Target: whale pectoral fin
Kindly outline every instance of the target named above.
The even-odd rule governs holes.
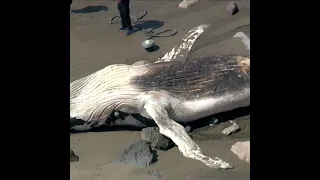
[[[200,148],[187,133],[183,126],[179,124],[173,120],[169,118],[166,108],[156,101],[150,100],[144,107],[148,113],[156,123],[159,127],[159,132],[169,138],[177,145],[179,149],[183,154],[186,157],[198,160],[210,167],[221,169],[226,169],[233,168],[233,165],[223,161],[216,157],[212,159],[206,156],[201,152]]]
[[[180,45],[178,46],[173,47],[172,50],[164,54],[164,56],[160,59],[154,62],[156,63],[172,61],[185,61],[187,58],[192,47],[195,42],[205,30],[209,28],[211,26],[208,24],[203,24],[196,27],[195,27],[189,31],[187,33],[183,39],[182,40]]]

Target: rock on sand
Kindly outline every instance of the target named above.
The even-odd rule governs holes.
[[[238,142],[234,144],[231,148],[231,151],[239,157],[239,159],[244,160],[250,164],[250,141],[246,141],[242,142]]]
[[[223,134],[228,135],[228,136],[237,132],[240,131],[240,127],[235,123],[232,124],[232,125],[226,128],[222,131]]]
[[[150,146],[148,142],[140,140],[133,144],[127,149],[126,149],[118,159],[111,162],[116,163],[131,164],[142,167],[148,167],[153,164],[156,160],[156,151],[153,151]]]
[[[188,8],[192,6],[198,2],[200,1],[198,0],[183,0],[179,5],[180,8]]]
[[[159,132],[159,128],[157,127],[150,127],[142,129],[141,134],[141,139],[147,141],[151,143],[151,147],[155,149],[163,150],[167,150],[170,149],[175,146],[174,142],[170,139],[166,137]]]
[[[239,9],[237,4],[233,1],[229,3],[226,9],[227,9],[228,13],[229,11],[231,15],[234,15],[239,12]]]
[[[75,162],[79,160],[79,157],[74,154],[74,153],[70,148],[70,162]]]

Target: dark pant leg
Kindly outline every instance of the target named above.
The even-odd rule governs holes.
[[[121,22],[122,27],[128,28],[126,26],[126,24],[124,16],[124,9],[122,4],[120,3],[118,3],[118,9],[120,14]]]
[[[126,22],[126,26],[130,29],[132,29],[131,18],[130,17],[130,13],[129,2],[125,3],[125,4],[124,8],[125,6],[124,17],[126,20],[125,19]]]
[[[125,2],[127,1],[118,3],[118,7],[120,12],[121,15],[122,13],[122,17],[121,17],[123,24],[124,22],[124,27],[129,28],[127,29],[132,29],[130,14],[129,2]]]

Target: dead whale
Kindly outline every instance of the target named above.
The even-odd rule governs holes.
[[[81,79],[75,81],[70,84],[70,117],[85,121],[88,127],[98,127],[106,123],[108,118],[114,111],[118,111],[128,113],[137,113],[148,119],[152,119],[160,129],[160,133],[172,139],[184,156],[201,161],[210,167],[227,169],[233,166],[216,157],[212,159],[203,155],[199,147],[189,136],[183,127],[179,123],[191,122],[210,115],[235,109],[241,107],[245,107],[250,105],[250,56],[244,56],[233,55],[221,56],[217,55],[208,57],[195,59],[186,61],[171,61],[137,65],[127,65],[121,64],[111,65],[99,71]],[[77,130],[77,126],[71,128]]]

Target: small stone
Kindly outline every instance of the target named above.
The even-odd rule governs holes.
[[[247,141],[243,142],[238,142],[234,144],[231,148],[231,152],[232,152],[238,156],[240,158],[238,159],[244,160],[250,164],[250,141]]]
[[[74,153],[70,148],[70,162],[75,162],[79,160],[79,157],[74,154]]]
[[[232,14],[230,15],[234,15],[239,12],[239,9],[237,4],[233,1],[231,1],[228,5],[226,9],[228,9],[226,10]]]
[[[213,124],[218,124],[219,120],[217,118],[213,118],[213,120],[212,118]]]
[[[219,120],[216,118],[212,118],[209,123],[209,126],[212,127],[214,127],[217,123],[218,125]]]
[[[149,127],[142,129],[141,134],[142,141],[143,140],[147,141],[151,143],[151,147],[155,149],[162,150],[166,151],[166,150],[170,149],[175,146],[175,145],[172,140],[163,135],[159,132],[159,128],[157,127]]]
[[[183,0],[179,5],[180,8],[188,8],[192,6],[198,2],[200,1],[198,0]]]
[[[117,111],[115,111],[114,114],[115,117],[119,117],[120,113]]]
[[[117,160],[111,161],[114,163],[132,164],[141,167],[148,167],[154,163],[155,163],[156,159],[156,151],[153,151],[150,146],[148,142],[139,140],[141,141],[139,141],[131,145],[128,149],[124,150],[124,151]]]
[[[230,135],[239,131],[240,129],[240,127],[235,123],[232,124],[232,125],[226,128],[221,132],[226,135]]]
[[[191,131],[192,128],[189,126],[187,126],[186,125],[185,130],[187,133]]]

